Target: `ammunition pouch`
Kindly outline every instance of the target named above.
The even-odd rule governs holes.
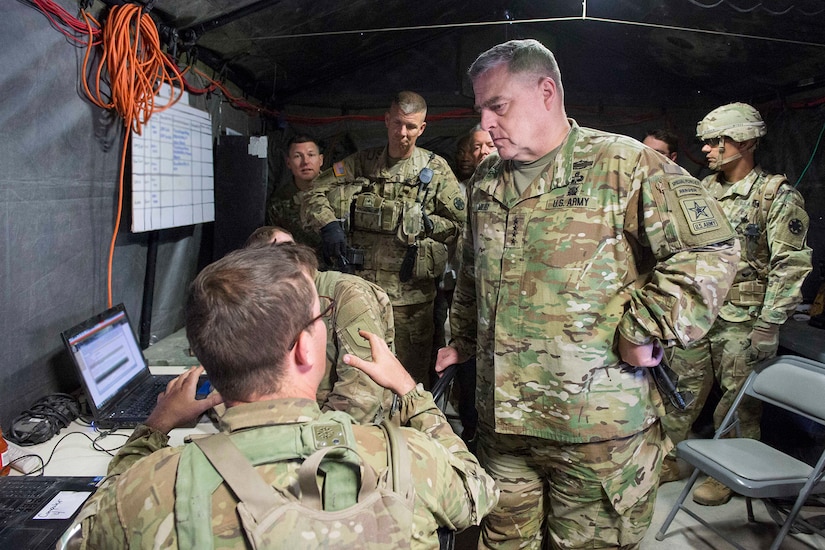
[[[403,205],[402,223],[398,226],[397,237],[401,242],[409,245],[413,244],[418,236],[422,233],[424,228],[423,223],[423,211],[421,203],[406,201]]]
[[[363,231],[391,234],[395,232],[402,216],[403,207],[399,201],[386,199],[377,194],[370,191],[355,194],[351,221],[353,229]]]
[[[728,294],[727,301],[738,306],[758,306],[763,304],[766,291],[766,285],[758,281],[746,281],[733,285]]]
[[[365,178],[356,178],[355,182],[337,185],[333,186],[331,190],[327,193],[327,198],[336,217],[343,222],[344,231],[350,232],[350,226],[351,210],[354,196],[366,186],[370,182]]]
[[[418,244],[415,259],[415,263],[412,270],[411,279],[436,279],[444,273],[448,258],[448,254],[446,245],[429,238],[418,240]]]

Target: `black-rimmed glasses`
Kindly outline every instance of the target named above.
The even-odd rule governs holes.
[[[331,297],[319,295],[319,298],[321,313],[313,318],[303,326],[296,336],[293,340],[289,348],[290,350],[294,348],[298,338],[302,332],[319,320],[331,316],[336,301]]]

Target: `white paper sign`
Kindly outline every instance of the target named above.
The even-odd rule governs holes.
[[[70,519],[92,493],[88,492],[60,491],[46,506],[35,515],[33,519],[40,520]]]

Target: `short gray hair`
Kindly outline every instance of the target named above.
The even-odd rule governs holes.
[[[560,71],[556,60],[552,52],[537,40],[530,39],[512,40],[493,47],[479,55],[468,70],[469,77],[473,81],[482,74],[504,63],[511,74],[531,74],[541,78],[548,77],[553,80],[563,99],[563,89]]]
[[[397,105],[402,112],[406,115],[423,112],[426,116],[427,106],[426,102],[422,96],[412,91],[402,91],[395,94],[392,100],[392,105]]]

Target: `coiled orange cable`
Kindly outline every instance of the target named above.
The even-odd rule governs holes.
[[[143,127],[150,119],[153,113],[162,111],[170,107],[181,98],[184,87],[183,78],[175,65],[162,51],[156,25],[150,16],[138,5],[128,4],[111,8],[103,28],[102,41],[102,54],[95,70],[89,67],[94,44],[93,28],[101,26],[94,18],[83,10],[82,14],[88,27],[88,40],[86,52],[84,56],[82,85],[87,97],[97,106],[104,109],[114,109],[123,119],[125,128],[119,175],[116,219],[109,249],[107,269],[107,290],[108,308],[113,306],[112,284],[113,256],[123,208],[123,186],[127,147],[132,130],[140,136]],[[156,93],[165,82],[172,90],[168,103],[156,104]],[[93,71],[94,92],[89,85],[90,71]],[[109,97],[102,91],[108,87]]]

